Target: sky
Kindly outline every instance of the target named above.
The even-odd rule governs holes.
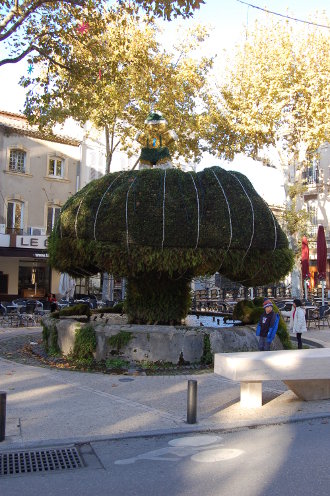
[[[261,10],[246,5],[237,0],[205,0],[205,4],[201,6],[200,10],[196,11],[192,20],[180,20],[162,24],[164,31],[164,40],[172,40],[179,25],[186,29],[196,23],[203,23],[212,29],[211,34],[205,46],[205,52],[209,55],[218,55],[217,59],[221,62],[221,55],[224,50],[229,51],[246,36],[246,30],[252,29],[255,20],[262,21],[266,18],[267,14]],[[21,76],[27,73],[28,62],[24,60],[17,64],[10,64],[0,67],[0,110],[5,110],[13,112],[20,112],[24,109],[25,90],[19,86],[18,82]],[[250,4],[276,12],[303,20],[310,20],[311,15],[315,21],[317,10],[319,13],[319,21],[322,25],[322,11],[330,18],[330,0],[247,0]],[[280,188],[281,178],[274,170],[263,167],[258,164],[252,167],[250,161],[240,157],[230,164],[226,164],[210,157],[205,157],[200,168],[211,165],[219,165],[246,173],[259,193],[265,196],[265,183],[270,179],[277,182],[279,186],[277,189],[271,187],[267,199],[268,203],[279,202],[279,195],[284,195]],[[282,17],[274,16],[278,21],[287,22]],[[294,21],[288,21],[294,25],[298,26],[303,24]]]

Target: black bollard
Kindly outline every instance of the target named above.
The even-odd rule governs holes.
[[[192,424],[196,423],[197,415],[197,381],[195,380],[188,380],[187,402],[187,422],[188,424]]]
[[[219,325],[220,321],[220,319],[217,319],[217,325]]]
[[[213,315],[212,320],[213,318],[213,323],[215,321],[215,317]]]
[[[6,392],[0,391],[0,442],[5,440],[5,433],[6,415]]]

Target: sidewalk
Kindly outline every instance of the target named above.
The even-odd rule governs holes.
[[[239,384],[210,373],[170,376],[129,376],[94,374],[24,365],[0,358],[1,391],[7,391],[7,407],[6,440],[0,443],[0,451],[25,447],[64,445],[78,442],[135,436],[215,430],[230,430],[245,427],[324,417],[330,417],[330,400],[305,402],[300,400],[279,381],[267,381],[263,387],[263,407],[259,409],[242,410],[239,403]],[[198,381],[198,395],[197,424],[187,425],[186,420],[187,382],[190,378]],[[308,339],[318,345],[330,347],[330,329],[308,331]]]

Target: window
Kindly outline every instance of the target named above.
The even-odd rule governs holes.
[[[60,214],[60,207],[56,206],[50,206],[52,207],[48,207],[47,218],[47,234],[50,234],[51,232],[54,227],[55,226]]]
[[[24,205],[22,202],[14,201],[9,201],[7,207],[7,233],[13,233],[22,234],[23,226],[23,215]]]
[[[307,209],[309,220],[308,218],[307,227],[307,232],[308,236],[313,237],[317,236],[318,226],[318,211],[316,201],[312,200],[307,203]]]
[[[59,178],[63,178],[64,172],[64,163],[63,159],[59,158],[50,158],[49,160],[48,175],[51,176]]]
[[[25,173],[26,159],[26,152],[18,149],[12,149],[10,150],[9,163],[9,170],[12,172],[16,172]]]

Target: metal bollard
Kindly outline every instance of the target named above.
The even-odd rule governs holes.
[[[220,319],[217,319],[217,325],[219,325],[220,321]]]
[[[5,433],[6,415],[6,392],[0,391],[0,442],[5,440]]]
[[[215,321],[215,317],[213,315],[212,321],[213,319],[213,323]]]
[[[195,380],[188,380],[187,402],[187,422],[188,424],[192,424],[196,423],[197,417],[197,381]]]

